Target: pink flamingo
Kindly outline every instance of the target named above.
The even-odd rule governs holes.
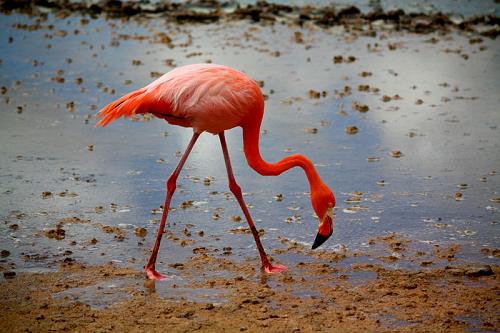
[[[265,252],[250,214],[242,196],[242,192],[233,174],[225,138],[224,131],[239,126],[243,129],[244,152],[249,166],[263,176],[276,176],[291,168],[298,166],[304,170],[310,185],[310,195],[312,206],[319,219],[318,232],[312,247],[314,249],[324,243],[333,233],[333,209],[335,205],[335,198],[332,192],[319,176],[311,161],[301,154],[290,155],[275,163],[268,163],[262,159],[259,149],[259,134],[264,111],[264,100],[260,89],[256,83],[244,73],[226,66],[211,64],[195,64],[177,68],[159,78],[145,87],[132,92],[109,104],[98,113],[97,118],[101,118],[96,126],[105,126],[119,117],[129,117],[138,114],[150,113],[165,120],[170,124],[193,128],[194,133],[188,146],[175,169],[166,182],[166,195],[161,219],[151,256],[145,268],[148,279],[161,280],[166,277],[155,270],[155,265],[172,197],[176,188],[176,181],[181,170],[200,134],[205,131],[219,136],[225,161],[230,189],[235,196],[245,216],[256,243],[265,273],[275,273],[287,270],[285,266],[271,264]]]

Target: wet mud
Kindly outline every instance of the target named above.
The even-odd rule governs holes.
[[[258,331],[273,332],[392,331],[496,331],[500,326],[496,311],[499,305],[497,276],[500,271],[498,266],[449,265],[440,269],[422,269],[418,270],[388,269],[382,265],[362,263],[341,267],[338,262],[365,255],[361,253],[345,253],[339,257],[326,252],[312,254],[296,244],[291,244],[284,252],[304,255],[306,259],[282,274],[268,275],[254,268],[259,264],[254,260],[237,263],[209,252],[197,252],[188,262],[175,264],[169,280],[160,282],[145,280],[143,272],[108,264],[100,266],[87,266],[73,262],[61,264],[58,272],[41,274],[23,273],[4,282],[0,290],[3,319],[0,324],[1,331],[140,331],[144,330],[163,331],[166,327],[173,332],[199,331],[208,332]],[[400,242],[393,238],[380,240],[402,252]]]

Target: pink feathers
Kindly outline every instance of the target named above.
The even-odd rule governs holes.
[[[195,64],[181,67],[169,72],[145,87],[122,97],[104,108],[98,113],[98,118],[103,117],[97,125],[105,126],[114,120],[122,116],[128,117],[140,113],[151,113],[158,117],[166,120],[172,124],[193,128],[195,132],[200,133],[206,131],[216,134],[228,129],[241,125],[248,115],[252,114],[260,120],[263,110],[263,96],[257,84],[245,74],[229,67],[211,64]]]
[[[136,112],[140,109],[143,100],[142,95],[144,92],[144,88],[132,92],[123,96],[117,100],[109,104],[100,111],[99,112],[96,117],[97,119],[101,118],[99,122],[95,125],[105,127],[111,122],[123,116],[125,117],[129,117],[133,116],[137,113],[142,113],[140,112]]]

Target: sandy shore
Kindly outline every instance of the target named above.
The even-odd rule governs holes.
[[[57,272],[41,274],[22,273],[2,283],[0,291],[0,306],[2,310],[1,332],[38,331],[68,331],[107,332],[114,331],[225,332],[245,331],[254,332],[300,332],[393,331],[421,332],[432,331],[497,331],[500,327],[500,321],[496,313],[499,306],[499,291],[496,277],[500,271],[499,266],[449,265],[444,268],[415,270],[387,269],[380,265],[364,264],[353,264],[343,269],[341,263],[363,255],[362,253],[340,255],[326,252],[314,253],[291,243],[285,252],[307,254],[311,260],[297,264],[284,273],[270,276],[256,270],[258,263],[254,261],[237,263],[199,249],[189,262],[174,264],[176,274],[166,281],[154,283],[145,279],[142,272],[112,265],[88,266],[73,262],[62,263]],[[393,238],[383,240],[390,248],[402,244],[400,240]]]

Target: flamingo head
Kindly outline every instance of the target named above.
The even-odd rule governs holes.
[[[321,188],[316,191],[311,191],[311,199],[313,208],[319,220],[318,231],[317,235],[311,249],[315,249],[321,245],[332,235],[333,231],[333,224],[334,214],[333,209],[335,206],[336,201],[333,193],[326,185],[322,184]]]

